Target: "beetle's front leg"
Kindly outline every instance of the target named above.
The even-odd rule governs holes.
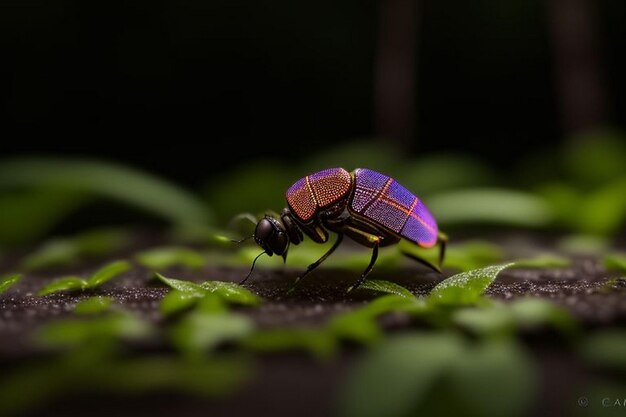
[[[308,266],[305,272],[296,278],[296,279],[292,286],[288,292],[288,294],[294,291],[297,285],[301,280],[303,278],[308,274],[315,269],[329,257],[337,248],[341,243],[343,239],[343,233],[338,233],[336,241],[326,253],[316,261]]]

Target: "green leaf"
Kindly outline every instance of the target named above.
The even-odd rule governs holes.
[[[455,324],[478,335],[510,335],[515,329],[515,319],[509,309],[499,304],[495,303],[487,308],[462,308],[457,310],[452,313],[452,319]]]
[[[391,337],[383,344],[376,347],[357,363],[348,377],[347,382],[340,392],[338,412],[338,417],[377,417],[381,416],[396,417],[415,415],[416,408],[426,398],[438,379],[447,373],[457,357],[463,353],[464,345],[459,338],[450,334],[412,334],[401,336]]]
[[[626,147],[623,132],[599,129],[582,134],[572,140],[568,141],[568,146],[563,153],[564,165],[570,175],[584,185],[593,186],[604,183],[626,173],[624,162],[626,158]]]
[[[111,297],[96,296],[84,299],[77,303],[74,309],[75,313],[83,315],[89,315],[102,313],[108,310],[113,301]]]
[[[377,416],[400,417],[419,415],[515,416],[527,413],[535,398],[537,381],[535,368],[525,353],[505,339],[471,345],[453,334],[442,333],[436,334],[414,333],[391,338],[375,348],[358,362],[348,376],[347,383],[340,392],[339,417],[360,417]]]
[[[626,176],[610,182],[594,191],[588,195],[582,207],[578,210],[579,214],[577,228],[580,231],[584,233],[607,235],[615,234],[624,223],[626,216]]]
[[[158,273],[155,273],[155,276],[162,282],[169,287],[178,291],[188,293],[196,293],[203,296],[206,292],[199,284],[188,281],[175,279],[166,277]]]
[[[551,223],[554,216],[551,206],[543,199],[535,195],[513,190],[490,188],[479,188],[443,192],[429,197],[427,203],[432,212],[437,214],[438,223],[444,226],[461,224],[465,225],[472,224],[501,224],[511,226],[534,227],[542,227]]]
[[[399,182],[419,196],[426,196],[446,190],[467,188],[487,185],[494,182],[497,177],[493,171],[483,162],[470,155],[442,153],[443,154],[429,154],[411,162],[408,167],[395,177]]]
[[[69,276],[60,278],[50,283],[41,289],[36,295],[43,296],[62,291],[83,290],[87,288],[87,282],[81,278],[76,276]]]
[[[533,258],[515,260],[514,265],[511,266],[511,268],[565,268],[571,266],[571,260],[562,256],[554,255],[546,254],[548,255],[543,255]]]
[[[428,297],[428,302],[432,304],[463,305],[475,303],[479,300],[486,289],[495,279],[499,272],[514,264],[510,264],[491,266],[458,274],[446,279],[435,286]]]
[[[382,333],[378,324],[377,318],[385,313],[401,311],[413,313],[421,307],[424,303],[414,297],[409,298],[402,296],[393,294],[380,297],[355,310],[340,314],[330,319],[326,327],[336,338],[354,341],[359,343],[368,344],[374,343],[382,337]]]
[[[26,256],[22,261],[21,266],[28,270],[38,270],[62,266],[71,266],[78,262],[79,256],[78,248],[70,241],[62,239],[56,239],[46,242],[34,252]]]
[[[44,186],[43,185],[31,190],[4,190],[0,187],[0,240],[0,245],[11,245],[28,243],[40,238],[54,227],[53,226],[90,201],[89,197],[84,192]]]
[[[160,311],[166,315],[171,315],[188,309],[194,306],[204,295],[196,292],[186,292],[175,290],[173,290],[167,293],[160,303]]]
[[[50,401],[59,400],[100,392],[115,393],[122,395],[172,392],[213,397],[221,397],[234,393],[251,377],[253,370],[251,361],[245,356],[223,355],[211,358],[196,358],[199,360],[185,360],[175,356],[146,356],[115,359],[107,355],[93,353],[97,346],[90,347],[59,358],[53,358],[42,361],[29,362],[24,365],[15,367],[4,373],[0,385],[0,414],[4,416],[13,415],[36,414],[46,407]]]
[[[142,339],[152,334],[153,330],[150,324],[127,313],[123,313],[84,320],[69,319],[57,321],[44,325],[36,332],[35,341],[39,344],[46,347],[67,347],[71,348],[93,343],[100,344],[110,341]]]
[[[98,270],[87,280],[74,276],[63,277],[52,282],[39,291],[37,295],[42,296],[62,291],[94,289],[122,273],[130,268],[130,264],[125,261],[115,261],[108,264]]]
[[[116,277],[122,273],[125,272],[131,268],[130,263],[125,261],[116,261],[106,265],[94,273],[87,281],[87,288],[95,288]]]
[[[190,355],[199,355],[205,352],[214,350],[219,345],[223,343],[239,340],[248,335],[254,330],[253,322],[248,318],[241,315],[230,313],[218,313],[194,312],[189,314],[177,325],[173,329],[171,334],[174,344],[183,352]]]
[[[243,286],[231,282],[215,281],[206,281],[200,284],[200,286],[209,293],[218,295],[223,299],[231,303],[246,305],[257,305],[261,303],[261,299]]]
[[[576,254],[591,254],[600,255],[604,252],[606,252],[610,245],[609,241],[606,237],[594,235],[582,234],[576,234],[574,235],[566,236],[559,241],[557,246],[563,251]]]
[[[366,280],[357,288],[361,289],[365,289],[373,291],[386,293],[390,294],[394,294],[399,296],[407,298],[414,299],[415,297],[409,290],[395,283],[383,280]]]
[[[0,278],[0,294],[4,293],[5,292],[12,286],[21,280],[22,276],[21,274],[9,274],[1,277]]]
[[[612,253],[614,254],[609,254],[604,257],[603,262],[604,267],[608,270],[616,270],[626,274],[626,254],[622,253]]]
[[[260,161],[252,162],[246,161],[246,163],[236,167],[224,175],[213,177],[211,182],[207,187],[205,195],[219,218],[226,223],[232,219],[234,215],[241,212],[243,208],[254,213],[262,213],[270,207],[281,207],[284,202],[284,192],[296,178],[284,164],[279,161]]]
[[[175,266],[182,266],[194,269],[200,269],[206,265],[206,257],[197,251],[182,247],[164,247],[147,250],[136,255],[136,258],[139,263],[154,270],[160,270],[169,268]]]
[[[580,349],[581,354],[586,361],[594,366],[612,371],[618,370],[623,373],[626,372],[626,355],[623,353],[626,352],[626,330],[622,329],[609,329],[598,331],[588,336],[581,342]]]
[[[513,342],[506,340],[498,340],[484,343],[470,349],[457,357],[451,370],[450,381],[451,391],[457,395],[450,400],[457,400],[472,411],[472,415],[489,417],[508,416],[527,416],[537,392],[537,385],[538,379],[532,362],[522,350]]]
[[[131,241],[131,233],[126,230],[122,230],[114,228],[98,228],[85,231],[68,238],[76,247],[80,255],[91,258],[96,257],[105,256],[128,247]]]
[[[74,265],[86,259],[90,259],[108,255],[116,251],[119,251],[127,247],[130,241],[130,236],[127,232],[114,229],[95,229],[75,235],[71,237],[53,239],[46,242],[34,252],[29,254],[22,260],[21,266],[29,270],[38,270],[48,268]]]
[[[335,338],[328,332],[323,329],[293,328],[280,328],[282,329],[261,330],[253,333],[243,341],[245,347],[252,350],[262,352],[280,352],[292,350],[301,350],[309,353],[319,359],[326,359],[332,356],[337,350],[337,344]]]
[[[517,299],[510,303],[509,309],[519,327],[525,328],[550,325],[568,335],[573,335],[579,330],[576,322],[567,309],[557,305],[549,300],[533,297],[526,297]]]
[[[252,375],[252,365],[247,358],[236,356],[223,356],[211,358],[193,358],[196,360],[183,360],[179,358],[162,356],[160,357],[142,357],[119,361],[110,361],[94,364],[91,370],[82,368],[83,374],[80,379],[91,381],[92,391],[102,388],[125,394],[129,393],[164,392],[176,391],[185,394],[192,394],[204,396],[220,397],[235,393]]]
[[[175,185],[142,172],[116,164],[89,159],[40,157],[41,158],[19,158],[0,161],[0,188],[31,187],[52,187],[106,197],[141,209],[147,212],[156,214],[177,224],[206,224],[209,218],[207,207],[194,196]]]
[[[226,302],[245,305],[256,305],[262,302],[260,298],[245,288],[237,284],[231,282],[213,281],[206,281],[199,284],[187,281],[168,278],[160,274],[156,273],[157,278],[171,288],[182,292],[194,294],[201,297],[211,294],[217,295]],[[170,301],[175,304],[177,301]]]

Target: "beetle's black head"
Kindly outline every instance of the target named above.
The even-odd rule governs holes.
[[[254,241],[271,257],[274,253],[285,257],[289,244],[289,237],[283,224],[278,220],[270,216],[266,216],[258,222],[254,234]]]

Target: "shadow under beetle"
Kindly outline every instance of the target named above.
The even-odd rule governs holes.
[[[260,255],[280,255],[286,261],[290,244],[298,245],[307,236],[317,243],[326,243],[329,238],[329,231],[337,234],[337,239],[330,249],[319,259],[307,267],[306,271],[297,278],[294,285],[328,258],[342,242],[344,235],[365,246],[372,248],[371,260],[355,284],[348,291],[357,288],[367,277],[377,260],[378,248],[395,244],[404,239],[428,249],[440,243],[439,266],[433,265],[427,261],[407,252],[403,254],[438,271],[445,255],[447,236],[439,231],[436,221],[421,200],[391,177],[366,168],[359,168],[350,173],[342,168],[330,168],[309,175],[296,181],[286,192],[287,207],[276,217],[267,215],[257,222],[253,238],[264,251]],[[245,282],[252,273],[257,257],[248,275],[240,283]]]

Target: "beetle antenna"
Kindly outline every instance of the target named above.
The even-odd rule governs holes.
[[[255,267],[255,265],[259,257],[260,257],[264,254],[266,254],[266,252],[264,251],[257,255],[253,261],[251,268],[248,274],[239,284],[241,285],[245,283],[246,281],[251,275]]]
[[[231,239],[231,242],[236,244],[240,244],[249,239],[255,236],[253,235],[255,234],[248,236],[239,240]]]
[[[256,225],[257,221],[256,217],[250,213],[243,213],[233,217],[228,224],[228,229],[232,229],[239,223],[243,220],[248,221],[254,225]]]

